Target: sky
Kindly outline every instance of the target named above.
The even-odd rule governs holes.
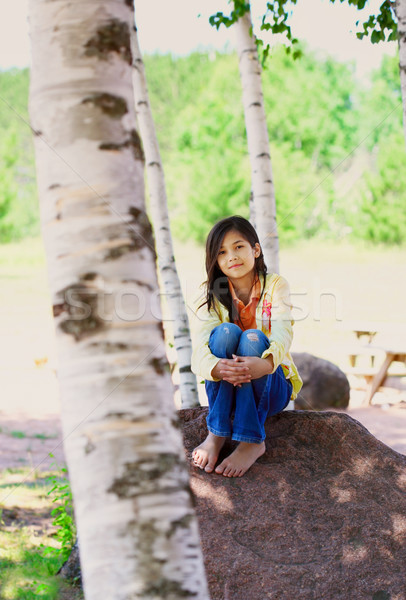
[[[219,31],[209,25],[208,17],[219,10],[227,11],[228,5],[227,0],[135,0],[135,13],[141,48],[143,52],[170,52],[183,55],[197,49],[232,49],[234,45],[234,38],[232,30],[223,28]],[[378,8],[383,0],[369,0],[364,11],[358,11],[355,7],[337,2],[333,5],[327,0],[298,0],[291,21],[292,31],[295,36],[306,41],[310,48],[333,55],[338,60],[355,62],[357,75],[362,78],[372,69],[378,67],[383,53],[395,54],[396,42],[373,45],[367,40],[359,41],[354,34],[358,29],[355,24],[356,20],[362,17],[362,12],[367,15]],[[0,0],[0,69],[29,66],[30,61],[30,51],[28,31],[28,0]],[[257,24],[261,8],[266,4],[265,0],[251,0],[253,20]]]

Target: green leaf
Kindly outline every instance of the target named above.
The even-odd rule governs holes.
[[[377,30],[373,30],[371,36],[371,41],[373,44],[378,43],[381,39],[380,31],[379,33]]]

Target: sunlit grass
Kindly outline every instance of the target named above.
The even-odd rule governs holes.
[[[63,562],[60,556],[44,553],[44,547],[58,548],[59,544],[55,539],[55,529],[52,524],[51,510],[55,507],[48,493],[52,486],[50,476],[59,472],[38,473],[27,469],[7,469],[0,473],[0,598],[6,600],[28,600],[39,598],[54,600],[62,597],[67,600],[78,600],[83,597],[78,589],[70,587],[55,574]]]
[[[58,597],[59,583],[55,575],[60,565],[59,560],[54,557],[48,557],[44,559],[40,545],[50,543],[46,535],[39,536],[32,533],[28,526],[14,531],[0,532],[0,544],[2,549],[0,553],[0,590],[1,598],[7,599],[28,599],[42,597],[51,600]],[[44,587],[43,593],[38,588],[41,583]]]
[[[51,487],[49,478],[53,472],[39,472],[34,469],[23,468],[19,469],[6,469],[0,473],[0,507],[5,508],[9,508],[13,506],[17,506],[21,508],[29,508],[33,510],[43,509],[49,506],[49,499],[47,493]]]

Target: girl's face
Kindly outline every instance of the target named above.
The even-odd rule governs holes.
[[[257,242],[254,247],[236,230],[231,230],[225,234],[218,254],[217,261],[219,267],[223,274],[227,276],[232,282],[237,281],[241,282],[245,278],[253,277],[255,272],[255,260],[260,254],[260,246]]]

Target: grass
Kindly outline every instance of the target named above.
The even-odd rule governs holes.
[[[0,427],[0,434],[7,435],[17,439],[37,439],[41,440],[54,439],[58,438],[57,434],[51,434],[41,433],[31,434],[27,432],[16,430],[9,430],[3,427]]]
[[[33,473],[26,469],[7,469],[0,474],[0,596],[1,600],[29,600],[39,598],[50,600],[79,600],[84,597],[79,590],[68,585],[55,574],[63,562],[60,557],[44,552],[44,547],[58,547],[55,537],[56,529],[52,525],[51,509],[55,508],[48,493],[53,484],[52,476],[58,476],[59,472]]]
[[[11,430],[10,435],[15,438],[22,439],[26,437],[26,434],[24,432],[20,431],[12,431]]]

